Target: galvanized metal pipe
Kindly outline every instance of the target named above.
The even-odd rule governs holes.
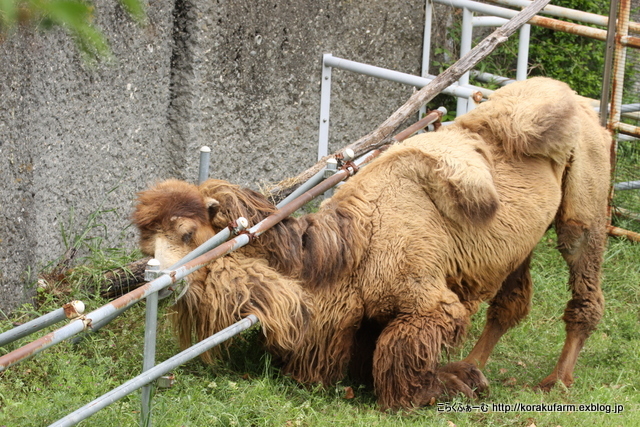
[[[462,23],[460,43],[460,57],[462,57],[470,51],[472,47],[472,36],[473,24],[472,26],[473,15],[472,11],[467,8],[462,8]],[[472,97],[465,98],[457,98],[456,116],[460,116],[464,114],[468,111],[468,104],[467,99]],[[463,73],[458,80],[458,85],[464,87],[469,84],[469,70],[468,72]]]
[[[427,77],[421,77],[387,69],[340,58],[327,54],[324,62],[329,66],[340,69],[355,72],[366,75],[417,87],[420,88],[430,83],[435,77],[431,76]],[[458,85],[451,85],[441,92],[449,95],[468,98],[474,95],[476,88],[465,88]]]
[[[421,77],[425,78],[429,75],[430,59],[430,49],[432,25],[433,5],[432,0],[426,0],[425,5],[425,20],[423,36],[422,67],[421,65]],[[418,114],[418,120],[427,112],[427,106],[425,105],[420,107]]]
[[[50,425],[50,427],[65,427],[72,426],[89,417],[102,409],[143,386],[152,382],[161,376],[243,331],[258,323],[258,319],[253,315],[249,315],[244,319],[201,341],[189,348],[146,371],[105,394],[79,409]]]
[[[200,150],[199,178],[198,183],[200,184],[207,180],[209,176],[209,170],[211,149],[207,146],[203,146]]]
[[[620,108],[621,114],[631,114],[640,112],[640,103],[635,103],[633,104],[622,104]],[[601,111],[601,107],[596,107],[595,110],[597,112]],[[605,104],[605,109],[607,109],[609,105]]]
[[[158,293],[153,293],[146,298],[145,317],[144,349],[143,356],[143,363],[142,372],[147,371],[155,366],[157,328],[158,306]],[[153,384],[147,384],[142,388],[141,399],[141,425],[147,427],[151,427],[151,404],[153,388]],[[148,262],[148,269],[145,273],[146,275],[145,280],[153,280],[159,271],[160,263],[157,259],[153,259]]]
[[[636,181],[633,181],[621,182],[614,184],[614,189],[618,191],[629,190],[640,189],[640,180]]]
[[[474,16],[472,20],[473,27],[498,27],[504,25],[509,20],[502,18],[490,16],[477,16],[479,17]]]
[[[280,208],[286,205],[290,202],[304,193],[325,179],[325,170],[323,169],[317,173],[288,196],[277,204],[276,207]]]
[[[153,293],[146,298],[146,306],[145,327],[144,342],[143,365],[142,371],[146,372],[155,366],[157,326],[158,302],[158,293]],[[141,426],[151,427],[151,404],[153,389],[153,384],[147,384],[142,388],[141,399]]]
[[[320,160],[328,154],[329,125],[331,90],[331,81],[332,67],[326,64],[326,59],[331,54],[324,54],[322,64],[321,89],[320,109],[319,132],[318,155],[318,160]]]
[[[0,347],[52,325],[68,318],[74,318],[78,315],[84,313],[84,304],[80,301],[73,301],[64,306],[5,332],[0,335]]]
[[[525,24],[520,28],[519,33],[519,44],[517,60],[516,80],[521,81],[526,80],[528,73],[528,60],[530,40],[530,35],[531,27],[529,24]]]
[[[506,77],[500,76],[490,73],[484,72],[480,72],[472,69],[471,74],[475,78],[479,80],[487,83],[492,82],[502,86],[515,82],[517,80],[510,79]]]
[[[421,68],[421,75],[424,79],[429,75],[430,59],[430,39],[432,28],[432,24],[433,4],[432,0],[426,0],[425,5],[425,21],[423,37],[422,65]]]
[[[327,160],[327,164],[325,169],[324,170],[324,175],[325,179],[331,176],[336,173],[337,169],[337,161],[335,158],[331,158]],[[333,188],[329,188],[324,194],[324,199],[327,199],[333,196],[334,190],[333,192]]]

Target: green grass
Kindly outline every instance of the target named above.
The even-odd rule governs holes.
[[[598,426],[640,426],[640,357],[640,245],[611,238],[606,256],[603,286],[607,302],[604,318],[582,351],[575,373],[576,381],[572,388],[557,387],[546,395],[532,388],[552,370],[565,338],[561,317],[568,298],[566,267],[554,247],[552,231],[540,243],[533,261],[534,299],[530,316],[504,336],[496,348],[484,372],[491,383],[490,395],[477,402],[453,401],[454,406],[488,404],[488,413],[475,408],[468,412],[442,412],[436,407],[422,408],[409,413],[388,414],[376,410],[374,394],[348,380],[327,389],[317,388],[308,389],[281,375],[264,352],[256,345],[259,332],[256,327],[244,333],[231,348],[229,359],[208,367],[196,359],[175,370],[176,382],[172,388],[158,391],[153,400],[153,422],[155,426],[358,426],[510,426],[565,427],[581,425]],[[48,425],[136,375],[140,371],[144,320],[144,303],[130,310],[110,325],[77,345],[62,343],[0,374],[0,426],[37,426]],[[89,426],[134,426],[138,423],[140,407],[139,391],[109,406],[79,425]],[[622,414],[599,412],[499,412],[490,405],[499,404],[587,404],[624,405]],[[80,296],[87,281],[77,274],[71,287],[72,296],[41,298],[43,305],[37,308],[28,306],[17,311],[12,319],[0,322],[0,331],[9,330],[12,321],[24,321],[36,311],[42,313],[53,309],[64,299]],[[162,306],[158,344],[158,361],[166,360],[178,351],[167,320],[168,307]],[[452,361],[468,354],[484,323],[482,311],[476,315],[467,341],[448,355]],[[95,298],[88,301],[88,310],[93,310],[105,302]],[[24,340],[0,349],[2,355],[29,340]],[[349,385],[355,392],[355,398],[346,399],[344,389]]]

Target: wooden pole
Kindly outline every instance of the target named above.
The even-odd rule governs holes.
[[[290,178],[282,181],[269,190],[269,196],[277,203],[318,172],[325,166],[327,159],[347,148],[351,148],[358,157],[372,150],[391,142],[391,136],[406,121],[408,117],[417,112],[419,108],[431,100],[491,53],[498,46],[503,43],[515,32],[548,4],[550,0],[534,0],[531,4],[487,37],[473,49],[419,91],[413,94],[406,103],[397,110],[374,131],[330,156],[326,156],[311,167],[294,178]]]

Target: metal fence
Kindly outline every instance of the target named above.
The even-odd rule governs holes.
[[[536,16],[520,29],[515,80],[524,80],[528,73],[528,53],[530,41],[530,25],[537,26],[602,41],[607,44],[602,47],[607,53],[603,74],[601,100],[592,100],[595,109],[600,112],[602,125],[608,127],[614,135],[615,143],[612,148],[612,168],[611,215],[610,233],[640,240],[640,133],[640,36],[640,23],[630,21],[632,12],[640,19],[640,3],[632,7],[632,0],[612,0],[608,17],[551,5],[546,6],[541,13],[555,17]],[[459,53],[461,57],[472,48],[474,27],[501,26],[519,11],[500,6],[523,8],[532,3],[527,0],[490,0],[499,6],[468,0],[427,0],[425,11],[425,39],[423,47],[422,72],[420,77],[340,58],[327,54],[323,57],[318,152],[318,159],[328,154],[329,127],[332,69],[336,68],[392,81],[420,88],[436,77],[429,74],[433,4],[440,4],[462,9],[462,21]],[[464,114],[493,92],[489,89],[470,84],[470,75],[474,76],[476,80],[504,85],[514,81],[510,78],[472,70],[463,75],[456,85],[451,85],[443,93],[457,98],[456,115]],[[616,227],[619,218],[629,219],[623,224],[631,230]],[[563,21],[555,18],[566,18],[580,23]]]

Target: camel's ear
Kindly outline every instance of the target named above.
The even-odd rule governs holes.
[[[219,210],[220,204],[220,202],[214,198],[206,197],[205,200],[205,205],[207,208],[207,210],[209,217],[210,222],[215,216]]]

